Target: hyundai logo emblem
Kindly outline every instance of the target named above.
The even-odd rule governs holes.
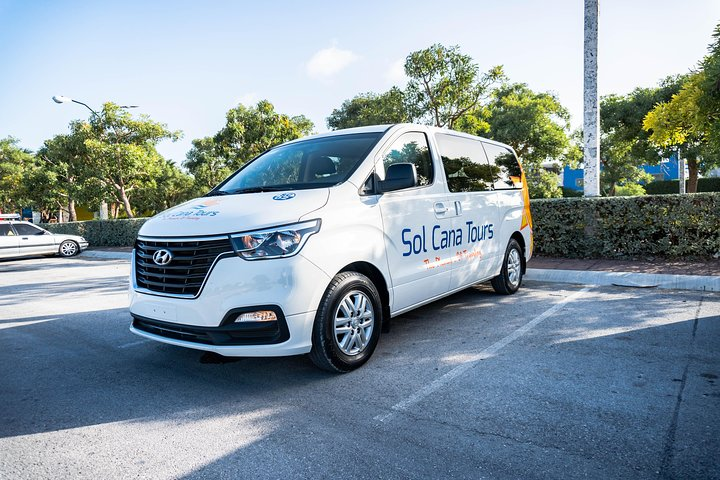
[[[173,257],[170,251],[164,249],[160,249],[155,252],[152,257],[155,264],[162,266],[166,265],[170,263]]]

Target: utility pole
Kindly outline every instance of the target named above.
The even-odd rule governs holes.
[[[585,0],[584,21],[584,119],[583,123],[584,157],[584,197],[596,197],[600,195],[600,169],[599,154],[600,150],[599,119],[599,103],[597,83],[598,65],[597,61],[598,45],[598,0]]]
[[[679,194],[686,194],[686,184],[685,165],[685,161],[681,159],[680,152],[680,148],[678,147],[676,152],[677,156],[678,171],[679,187]]]

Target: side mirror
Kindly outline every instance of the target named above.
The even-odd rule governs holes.
[[[380,193],[389,192],[416,186],[417,182],[417,172],[414,164],[408,163],[396,163],[398,164],[393,164],[388,167],[385,180],[378,182],[378,189]]]

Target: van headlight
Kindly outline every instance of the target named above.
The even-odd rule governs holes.
[[[254,260],[287,257],[297,254],[311,235],[319,231],[321,222],[317,219],[309,221],[267,229],[231,235],[231,240],[236,253],[242,258],[249,260]]]

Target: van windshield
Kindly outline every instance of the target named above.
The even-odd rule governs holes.
[[[379,140],[384,132],[341,135],[296,142],[271,149],[244,166],[211,192],[207,196],[299,189],[326,188],[346,181]]]

